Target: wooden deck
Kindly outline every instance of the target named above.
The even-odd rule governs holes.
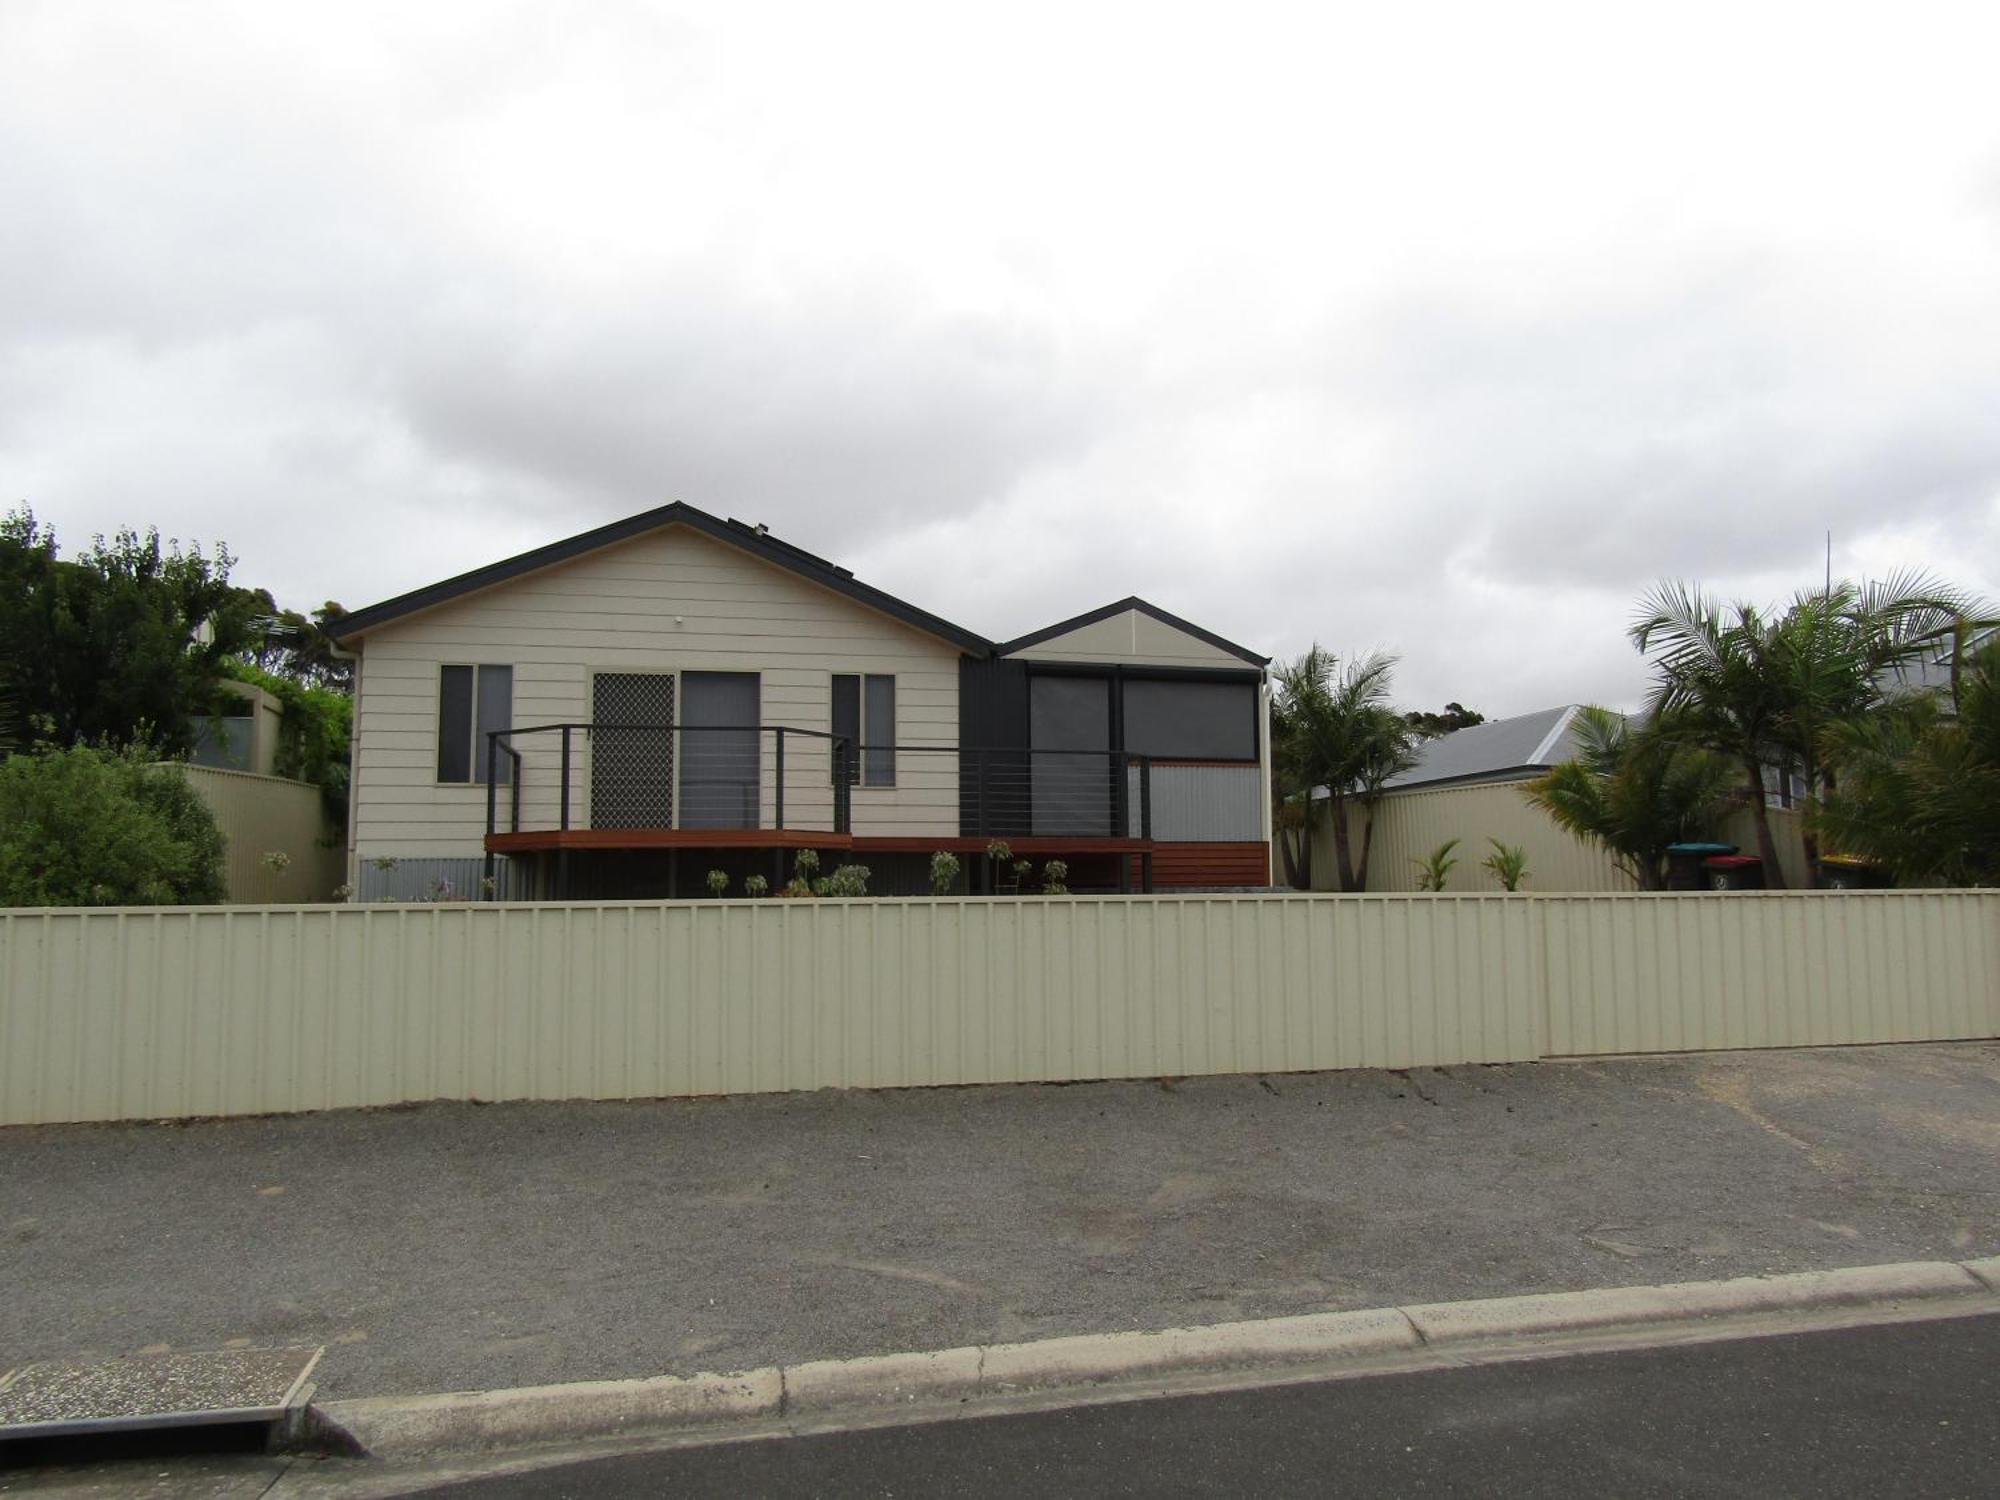
[[[960,836],[865,836],[814,830],[762,829],[637,829],[571,829],[496,833],[485,838],[486,851],[497,854],[516,854],[562,850],[623,851],[678,849],[794,849],[927,854],[943,849],[956,853],[983,853],[992,839]],[[1150,853],[1159,845],[1147,839],[1103,837],[1020,836],[1003,840],[1016,855]]]

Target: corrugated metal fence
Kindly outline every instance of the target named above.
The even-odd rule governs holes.
[[[2000,1036],[2000,893],[1871,892],[1818,895],[1496,897],[1318,896],[1169,897],[67,911],[0,915],[0,1124],[282,1112],[436,1099],[600,1098],[1516,1061],[1563,1053]]]
[[[225,879],[230,903],[263,903],[329,900],[345,878],[345,852],[326,818],[320,788],[302,782],[209,766],[187,765],[178,768],[213,813],[225,840]]]

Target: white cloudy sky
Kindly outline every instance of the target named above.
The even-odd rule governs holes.
[[[1631,701],[1644,679],[1621,631],[1635,595],[1663,574],[1767,599],[1817,577],[1829,528],[1838,571],[1927,566],[1991,592],[2000,581],[2000,24],[1989,4],[1092,6],[185,3],[0,2],[0,503],[27,503],[72,541],[128,521],[233,547],[240,577],[295,603],[364,603],[672,498],[754,520],[945,616],[999,638],[1134,591],[1262,650],[1397,648],[1404,699],[1511,712],[1581,697]]]

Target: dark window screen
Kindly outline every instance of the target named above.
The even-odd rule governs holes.
[[[869,675],[866,679],[866,721],[865,784],[872,786],[893,786],[895,782],[895,678],[891,675]]]
[[[859,744],[861,736],[861,678],[855,674],[837,674],[832,679],[832,713],[831,728],[838,741],[832,746],[831,777],[838,782],[840,766],[844,763],[850,783],[859,781]]]
[[[489,750],[488,732],[510,729],[512,714],[512,667],[503,665],[481,665],[477,674],[477,730],[472,747],[473,764],[472,779],[483,784],[487,777]],[[496,781],[506,785],[511,779],[512,761],[503,752],[492,755]]]
[[[1101,677],[1054,675],[1034,675],[1030,681],[1031,744],[1037,751],[1074,750],[1104,751],[1110,749],[1109,682]]]
[[[437,779],[441,782],[468,782],[471,778],[474,669],[469,666],[443,666],[440,672],[440,697],[437,751]]]
[[[1256,685],[1232,682],[1131,679],[1124,683],[1124,745],[1131,754],[1168,758],[1253,761],[1259,757],[1255,724]]]

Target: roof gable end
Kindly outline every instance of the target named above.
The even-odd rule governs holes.
[[[387,624],[472,594],[674,525],[683,525],[972,653],[984,656],[994,648],[985,638],[855,579],[851,571],[770,535],[764,528],[733,519],[726,521],[681,501],[672,503],[450,578],[342,616],[335,627],[335,638],[344,645]]]
[[[1263,668],[1269,659],[1164,610],[1137,596],[1130,596],[998,645],[994,649],[997,655],[1008,656],[1046,646],[1065,637],[1086,632],[1091,627],[1127,614],[1135,614],[1254,667]]]

